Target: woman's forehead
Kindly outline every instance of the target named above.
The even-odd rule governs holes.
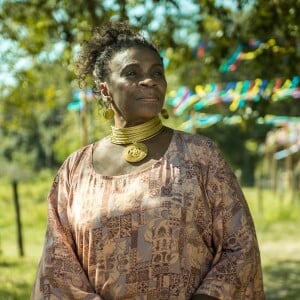
[[[161,59],[158,54],[158,53],[153,50],[146,47],[140,46],[136,46],[134,47],[127,48],[121,50],[113,56],[110,62],[111,67],[112,66],[123,66],[129,64],[144,64],[142,63],[158,64],[162,65],[162,63]]]

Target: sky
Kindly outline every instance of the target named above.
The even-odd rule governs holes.
[[[6,54],[11,49],[12,45],[10,42],[6,41],[4,41],[0,36],[0,88],[4,85],[10,85],[14,84],[15,81],[13,77],[12,72],[10,69],[9,65],[3,63],[5,53]],[[17,69],[17,62],[15,68]],[[1,89],[0,92],[1,94]]]

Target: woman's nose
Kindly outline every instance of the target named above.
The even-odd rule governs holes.
[[[140,80],[139,84],[145,86],[156,86],[157,84],[155,80],[152,80],[154,79],[148,76]]]

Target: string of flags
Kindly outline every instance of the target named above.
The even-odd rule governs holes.
[[[300,118],[294,117],[284,117],[287,119],[286,122],[283,122],[281,127],[269,131],[266,137],[265,146],[266,152],[273,153],[276,160],[280,160],[300,151]],[[285,118],[282,116],[283,120]]]
[[[243,45],[239,44],[234,52],[231,57],[230,57],[220,66],[219,70],[223,73],[236,70],[239,63],[243,60],[252,60],[263,53],[266,50],[270,49],[273,53],[277,53],[284,54],[288,53],[291,50],[288,48],[282,47],[278,45],[277,44],[275,39],[271,38],[266,42],[262,42],[258,40],[251,40],[249,41],[249,45],[253,48],[255,48],[255,50],[246,52],[243,51]]]
[[[220,65],[219,70],[220,72],[225,73],[234,71],[237,69],[238,65],[241,61],[250,60],[254,59],[268,50],[274,52],[272,53],[285,55],[296,50],[292,47],[288,46],[289,47],[283,47],[277,44],[277,41],[273,38],[271,38],[265,42],[258,40],[254,39],[250,39],[247,43],[239,43],[234,50],[232,55],[228,58]],[[206,53],[208,51],[213,48],[213,44],[211,42],[207,44],[203,41],[199,41],[198,45],[193,51],[193,56],[202,59]],[[245,48],[250,49],[254,49],[251,51],[244,51]]]
[[[193,129],[198,128],[204,128],[209,127],[218,123],[222,121],[225,125],[231,125],[240,124],[242,121],[242,117],[236,114],[225,116],[221,114],[207,114],[195,112],[189,119],[180,125],[180,129],[187,132],[192,132]],[[291,124],[300,124],[300,117],[280,116],[271,115],[267,115],[262,118],[258,118],[256,121],[257,124],[268,124],[273,125],[277,127],[291,126]]]
[[[209,83],[205,85],[197,85],[193,90],[187,87],[183,86],[176,91],[170,91],[166,100],[169,105],[173,107],[174,114],[179,116],[189,111],[200,111],[207,107],[212,105],[225,103],[229,105],[229,110],[233,112],[244,107],[247,101],[252,101],[257,102],[263,100],[274,101],[272,102],[280,101],[291,98],[300,98],[300,76],[294,76],[293,78],[284,80],[280,78],[277,78],[273,80],[265,80],[258,78],[254,80],[249,80],[225,83],[220,84],[216,83]]]
[[[244,107],[247,101],[259,102],[260,101],[270,101],[275,102],[293,98],[295,99],[300,98],[299,76],[295,76],[291,79],[282,80],[281,78],[270,80],[257,79],[225,83],[221,84],[211,83],[204,85],[197,85],[193,90],[183,86],[175,91],[171,91],[167,98],[167,103],[173,107],[175,115],[186,115],[186,121],[181,125],[181,129],[187,131],[191,131],[195,128],[209,127],[221,121],[227,125],[238,124],[242,122],[242,116],[233,112]],[[266,144],[278,144],[287,142],[287,146],[285,149],[278,151],[274,154],[274,159],[281,159],[300,151],[300,117],[266,115],[255,120],[259,124],[269,124],[280,128],[273,132],[269,133]],[[300,43],[298,42],[296,49],[290,46],[284,47],[278,45],[275,39],[272,38],[265,42],[258,40],[250,39],[247,44],[243,43],[239,43],[230,57],[226,59],[219,67],[219,72],[224,73],[236,71],[240,62],[253,60],[267,51],[277,54],[282,55],[286,64],[289,58],[289,53],[297,51],[300,54]],[[202,113],[203,109],[212,105],[221,105],[226,103],[231,113],[228,115]],[[193,52],[194,57],[202,59],[205,55],[214,45],[201,40]]]

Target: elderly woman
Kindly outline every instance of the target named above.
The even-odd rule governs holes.
[[[162,125],[159,114],[164,111],[163,106],[167,86],[162,59],[154,45],[125,25],[112,23],[101,29],[96,28],[91,38],[84,46],[77,62],[79,79],[81,83],[90,75],[94,77],[95,89],[101,95],[105,109],[104,116],[115,120],[110,135],[71,154],[59,170],[48,197],[48,221],[44,247],[31,299],[222,299],[264,299],[259,251],[253,223],[245,199],[233,173],[212,141],[202,135],[193,135],[168,128]]]

